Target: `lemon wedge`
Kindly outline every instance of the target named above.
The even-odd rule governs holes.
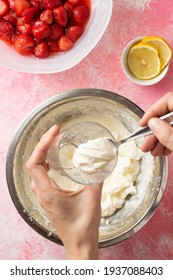
[[[159,55],[161,62],[161,70],[162,70],[167,66],[171,59],[172,55],[172,51],[169,45],[162,37],[156,36],[148,36],[142,39],[141,43],[146,43],[151,45],[157,48],[159,53]]]
[[[156,47],[146,43],[141,43],[140,41],[140,43],[133,45],[129,51],[127,59],[127,62],[129,67],[132,72],[137,78],[145,80],[154,78],[155,77],[161,72],[161,61],[159,57],[159,53]]]

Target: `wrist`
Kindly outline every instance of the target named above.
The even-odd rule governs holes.
[[[68,259],[71,260],[97,260],[99,259],[98,248],[98,244],[88,244],[84,243],[86,244],[81,244],[73,245],[69,247],[67,246],[65,246],[67,254]]]
[[[67,257],[70,260],[98,260],[99,258],[98,250],[99,230],[97,229],[92,230],[92,232],[88,232],[85,228],[84,232],[82,229],[79,234],[74,230],[71,229],[70,235],[68,230],[61,232],[57,229],[57,233],[62,241],[66,251]]]
[[[73,238],[70,241],[69,238],[65,240],[64,244],[66,251],[68,259],[73,260],[97,260],[99,259],[98,248],[98,240],[99,238],[98,233],[96,234],[93,233],[91,237],[91,234],[90,236],[88,235],[84,237],[77,235]]]

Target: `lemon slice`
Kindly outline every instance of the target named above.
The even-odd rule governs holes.
[[[157,48],[159,53],[159,55],[161,62],[161,70],[162,70],[167,66],[171,59],[172,55],[172,51],[169,45],[162,37],[156,36],[147,36],[140,42],[145,43],[146,43],[151,45]]]
[[[159,56],[158,49],[153,46],[149,44],[140,42],[140,43],[133,45],[130,50],[128,54],[127,61],[129,67],[132,72],[137,78],[145,80],[154,78],[155,77],[160,73],[161,69],[161,62]]]

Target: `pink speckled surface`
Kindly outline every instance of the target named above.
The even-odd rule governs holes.
[[[145,87],[138,86],[127,80],[122,71],[120,63],[120,59],[123,48],[128,41],[136,37],[143,35],[159,35],[165,38],[173,48],[173,9],[172,0],[114,0],[112,17],[109,25],[104,35],[98,44],[90,54],[79,64],[75,67],[62,73],[47,75],[36,75],[14,72],[1,67],[0,72],[0,115],[1,113],[0,122],[0,193],[0,259],[64,259],[65,255],[64,248],[44,238],[37,233],[25,223],[18,213],[11,200],[6,183],[5,170],[6,153],[10,142],[19,124],[29,111],[41,102],[50,97],[60,92],[70,89],[90,87],[100,88],[116,92],[128,98],[145,110],[155,101],[168,91],[173,90],[173,80],[172,76],[173,66],[172,62],[170,68],[165,78],[156,85]],[[147,224],[138,232],[126,241],[112,247],[100,250],[100,259],[173,259],[173,154],[169,158],[169,175],[165,194],[156,212]]]

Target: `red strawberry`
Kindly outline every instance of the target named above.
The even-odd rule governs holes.
[[[20,17],[17,22],[17,31],[22,34],[26,34],[31,35],[32,33],[32,25],[28,23],[23,23],[25,22],[21,21]]]
[[[43,23],[44,22],[48,24],[52,24],[53,22],[53,15],[52,10],[48,9],[46,10],[44,10],[40,15],[40,19]]]
[[[59,50],[59,43],[57,41],[53,40],[47,40],[47,43],[49,47],[50,52],[58,52]]]
[[[67,0],[67,3],[69,3],[73,6],[75,6],[75,5],[79,4],[79,0]]]
[[[64,4],[64,8],[65,8],[67,12],[68,18],[70,18],[72,14],[73,6],[71,4],[67,3]]]
[[[10,7],[13,11],[14,8],[14,4],[15,0],[8,0]]]
[[[70,39],[74,42],[75,42],[79,39],[82,34],[83,30],[82,27],[78,26],[69,26],[66,31],[67,34]]]
[[[42,8],[43,6],[43,1],[45,0],[30,0],[31,5],[35,7]]]
[[[14,11],[16,14],[16,15],[20,17],[21,15],[22,17],[22,13],[27,9],[30,8],[30,3],[26,0],[15,0],[14,5]]]
[[[25,23],[31,23],[32,20],[39,14],[40,10],[38,7],[31,7],[23,11],[22,16],[23,19]]]
[[[34,53],[35,56],[42,58],[47,57],[51,51],[52,52],[67,51],[73,47],[75,42],[79,39],[82,34],[89,16],[89,8],[84,0],[0,0],[0,39],[2,39],[13,45],[16,51],[24,55]]]
[[[0,18],[4,17],[9,11],[10,7],[8,3],[8,2],[1,0],[0,1]]]
[[[62,5],[62,0],[44,0],[43,3],[43,7],[46,9],[51,9],[51,10],[58,7]]]
[[[7,40],[11,40],[15,33],[14,26],[13,28],[12,24],[4,21],[0,21],[0,38]]]
[[[52,34],[52,27],[46,23],[38,20],[39,21],[37,21],[33,24],[32,31],[34,37],[38,39],[41,39],[50,38]]]
[[[45,40],[41,39],[34,38],[35,45],[37,45],[43,43],[44,41]]]
[[[68,18],[66,9],[62,6],[59,7],[54,9],[53,8],[53,13],[55,22],[61,26],[64,27],[67,25]]]
[[[65,35],[61,37],[59,43],[59,47],[60,51],[66,51],[72,48],[74,44],[70,38],[67,36]]]
[[[87,6],[83,5],[84,6],[78,6],[73,9],[73,15],[75,22],[79,24],[83,24],[88,20],[89,16],[89,8]]]
[[[56,24],[53,24],[52,27],[52,34],[50,38],[50,39],[55,40],[59,40],[60,38],[61,37],[66,34],[65,33],[65,32],[63,28]]]
[[[34,41],[32,37],[26,34],[20,34],[18,35],[17,35],[14,42],[14,46],[17,52],[18,52],[23,55],[27,55],[32,53],[34,48]]]
[[[10,11],[10,12],[6,14],[3,18],[3,20],[10,23],[14,25],[16,25],[17,21],[17,16],[16,18],[15,13],[14,15],[12,11]]]
[[[35,56],[41,58],[45,58],[49,56],[49,48],[47,43],[46,42],[42,42],[44,43],[41,43],[35,46],[34,50],[33,52]]]

